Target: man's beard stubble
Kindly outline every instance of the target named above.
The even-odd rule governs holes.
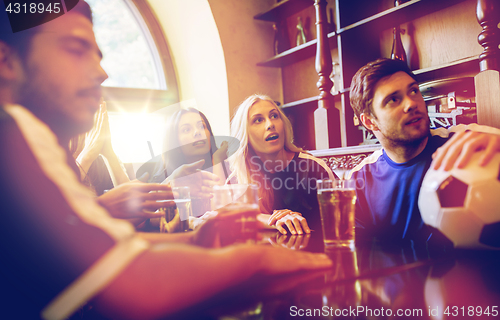
[[[64,143],[73,137],[86,132],[92,128],[93,123],[85,124],[77,123],[63,112],[64,108],[57,98],[61,96],[61,89],[56,86],[51,87],[49,92],[45,92],[41,89],[44,88],[44,83],[40,84],[38,80],[40,72],[35,68],[31,70],[26,71],[26,79],[20,88],[17,101],[21,105],[29,110],[43,122],[49,126],[59,139],[61,143]]]
[[[426,123],[426,130],[423,130],[421,134],[418,136],[410,138],[399,137],[394,135],[390,136],[385,135],[386,141],[393,147],[403,147],[406,149],[410,150],[414,149],[418,149],[422,143],[430,134],[430,121],[428,115],[425,119]]]

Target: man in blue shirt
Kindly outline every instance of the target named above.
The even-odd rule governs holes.
[[[486,155],[480,160],[483,165],[489,161],[495,152],[500,152],[500,135],[474,131],[463,131],[455,134],[450,138],[446,131],[444,136],[440,136],[430,130],[430,124],[425,103],[421,94],[415,77],[405,63],[398,60],[380,59],[366,65],[357,71],[352,81],[350,95],[351,105],[356,115],[367,129],[371,130],[381,144],[383,148],[370,156],[351,171],[350,177],[357,180],[357,233],[360,238],[377,239],[384,242],[428,241],[432,232],[422,221],[418,205],[418,198],[421,184],[425,174],[432,164],[435,169],[443,166],[447,171],[454,166],[463,167],[473,153],[486,148]]]

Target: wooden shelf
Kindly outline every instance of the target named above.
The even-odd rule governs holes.
[[[422,69],[412,70],[416,77],[418,82],[421,83],[428,81],[440,79],[455,76],[461,76],[466,74],[471,75],[475,75],[480,72],[479,65],[479,56],[473,56],[466,58],[462,59],[445,64],[437,66]],[[340,94],[346,93],[350,91],[349,87],[340,91]]]
[[[464,75],[475,75],[480,72],[479,65],[479,57],[477,56],[470,57],[451,62],[443,65],[415,70],[412,72],[415,74],[418,81],[420,83],[432,80],[440,79],[449,77],[453,76]]]
[[[479,58],[476,56],[475,56],[451,62],[443,65],[432,67],[415,70],[412,71],[416,76],[419,83],[431,80],[466,74],[474,75],[479,72]],[[309,103],[318,101],[319,96],[312,97],[290,102],[282,105],[281,108],[287,108],[301,106]],[[346,88],[333,94],[334,99],[339,98],[341,94],[349,92],[351,88]]]
[[[313,96],[315,97],[311,97],[295,101],[290,102],[282,105],[281,108],[289,108],[293,107],[302,106],[312,102],[316,102],[319,100],[319,96]],[[335,100],[339,98],[341,93],[337,92],[332,95]]]
[[[284,18],[294,14],[310,6],[314,5],[314,0],[283,0],[278,2],[265,12],[255,15],[254,19],[266,21],[277,22]]]
[[[467,0],[412,0],[399,6],[391,8],[361,20],[337,30],[338,34],[361,27],[370,28],[375,28],[378,30],[385,30],[393,27],[421,17],[457,4]]]
[[[308,103],[315,102],[317,102],[319,97],[320,96],[315,96],[313,97],[307,98],[291,102],[284,104],[281,107],[282,109],[294,107],[304,105]]]
[[[316,55],[316,49],[317,39],[313,39],[304,44],[294,47],[283,52],[265,61],[257,63],[257,66],[272,67],[278,67],[280,68]],[[337,33],[333,32],[328,34],[328,38],[330,39],[330,47],[333,48],[337,47],[336,34]]]
[[[328,0],[335,2],[336,11],[337,30],[328,34],[330,48],[338,48],[339,59],[343,64],[341,71],[345,89],[333,95],[334,107],[339,110],[340,120],[336,112],[328,113],[328,125],[330,129],[326,131],[330,139],[330,147],[336,145],[350,146],[359,144],[362,140],[361,132],[352,123],[353,112],[348,99],[350,79],[359,67],[369,61],[377,59],[380,55],[380,47],[387,39],[381,39],[380,35],[386,36],[385,32],[389,31],[396,26],[417,20],[420,24],[428,22],[432,28],[435,20],[451,13],[456,14],[459,8],[466,7],[471,10],[471,0],[410,0],[396,7],[392,7],[394,0]],[[293,101],[297,96],[289,95],[289,99],[281,106],[290,118],[298,137],[297,141],[303,146],[315,148],[315,123],[313,112],[318,108],[319,95]],[[445,64],[413,71],[419,83],[455,77],[471,77],[479,73],[479,59],[473,50],[464,50],[464,54],[458,53],[452,59],[466,58],[449,62],[449,59],[441,60]],[[304,65],[297,62],[307,59],[308,63],[316,54],[317,40],[315,39],[302,45],[289,49],[256,65],[263,67],[285,68],[286,72],[300,72]],[[315,4],[313,0],[282,0],[271,7],[268,11],[254,16],[255,19],[283,23],[289,17]],[[459,17],[451,16],[447,24],[461,22]],[[295,88],[295,83],[291,80],[284,89]],[[423,65],[430,65],[433,59],[422,61]],[[311,87],[309,94],[320,94]],[[467,14],[467,22],[470,26],[472,22]],[[462,41],[469,44],[473,40]],[[441,28],[440,24],[434,28]]]

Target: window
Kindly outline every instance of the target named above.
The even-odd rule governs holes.
[[[163,90],[167,89],[165,75],[157,48],[144,20],[133,3],[125,0],[87,0],[93,11],[94,30],[98,44],[104,55],[102,65],[109,77],[103,84],[104,86]]]
[[[109,113],[110,128],[112,135],[112,141],[113,149],[120,159],[126,163],[145,163],[153,157],[148,146],[150,142],[155,156],[161,154],[163,141],[163,135],[165,131],[164,126],[166,120],[165,116],[152,113]]]
[[[165,116],[161,113],[152,112],[174,104],[179,101],[175,75],[167,45],[163,32],[146,0],[86,0],[92,9],[93,13],[94,30],[97,42],[102,52],[104,57],[101,63],[109,77],[103,84],[103,96],[107,103],[113,147],[120,159],[126,163],[138,163],[146,161],[151,158],[147,142],[151,142],[157,154],[160,152],[161,138]]]

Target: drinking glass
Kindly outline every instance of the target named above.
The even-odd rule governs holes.
[[[338,180],[318,180],[317,185],[317,194],[320,210],[323,233],[325,249],[340,248],[348,248],[354,251],[354,243],[355,233],[354,229],[355,221],[355,209],[356,197],[355,180]]]
[[[206,213],[207,211],[211,211],[211,199],[207,198],[197,197],[192,197],[194,196],[191,197],[192,215],[195,217],[199,217]]]
[[[160,219],[160,232],[172,233],[189,231],[189,218],[192,214],[191,204],[190,191],[189,187],[185,186],[179,187],[172,187],[174,198],[175,206],[171,206],[163,208],[164,214]]]
[[[257,231],[257,214],[259,213],[258,194],[258,190],[256,185],[230,184],[221,186],[214,186],[214,195],[213,200],[215,209],[218,213],[217,217],[218,223],[218,230],[220,235],[221,245],[227,245],[233,243],[240,243],[255,242]]]

